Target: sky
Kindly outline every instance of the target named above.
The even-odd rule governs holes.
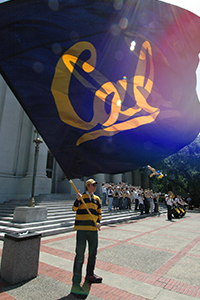
[[[192,12],[199,16],[200,16],[200,0],[164,0],[166,1],[158,0],[160,1],[168,3],[179,6]],[[196,88],[199,100],[200,102],[200,62],[196,72],[197,76],[197,84]],[[200,59],[200,55],[199,53],[199,57]]]
[[[168,0],[162,1],[164,0],[158,0],[160,1],[168,3],[179,6],[192,12],[199,16],[200,16],[200,0]],[[196,72],[197,76],[197,84],[196,88],[199,100],[200,102],[200,63]],[[8,0],[0,0],[0,3],[7,1]],[[200,59],[200,55],[199,53],[199,57]]]

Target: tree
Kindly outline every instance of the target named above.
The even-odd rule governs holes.
[[[154,164],[154,168],[161,171],[163,174],[167,174],[167,176],[160,179],[155,178],[157,177],[152,178],[152,182],[155,186],[157,190],[165,193],[169,190],[173,190],[177,193],[184,192],[186,196],[189,192],[196,206],[199,206],[200,184],[200,133],[195,140],[190,144],[171,156],[161,161]]]

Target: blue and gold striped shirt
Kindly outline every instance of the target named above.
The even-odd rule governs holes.
[[[81,201],[75,200],[73,207],[73,211],[76,211],[76,216],[74,228],[76,230],[84,230],[94,231],[98,230],[94,223],[87,211],[84,205]],[[97,223],[101,222],[101,201],[99,197],[93,194],[90,199],[89,195],[85,192],[82,196],[82,198],[85,202],[87,206]]]

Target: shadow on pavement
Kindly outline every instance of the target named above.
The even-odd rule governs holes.
[[[88,296],[91,288],[91,283],[89,283],[85,281],[82,286],[83,289],[85,293],[85,298],[84,298],[85,300]],[[81,299],[77,297],[74,295],[70,294],[68,295],[63,297],[56,300],[72,300]]]
[[[70,294],[67,296],[65,296],[61,298],[57,299],[58,300],[74,300],[78,299],[74,296]]]
[[[187,210],[187,212],[192,213],[200,213],[200,208],[193,208],[195,209]]]

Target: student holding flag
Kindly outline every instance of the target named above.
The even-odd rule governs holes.
[[[96,188],[97,182],[91,178],[86,181],[86,192],[81,195],[80,193],[77,194],[76,199],[73,206],[73,210],[76,211],[76,217],[74,229],[77,230],[76,241],[76,255],[74,263],[72,284],[71,294],[74,294],[77,298],[86,299],[86,293],[80,285],[82,276],[82,267],[84,260],[84,255],[86,247],[86,242],[88,242],[89,253],[87,265],[86,274],[85,280],[90,283],[102,283],[102,278],[94,274],[94,272],[98,243],[98,230],[100,230],[101,210],[101,205],[100,198],[94,194]],[[88,213],[86,209],[85,204],[91,212],[93,219]],[[84,201],[85,205],[84,204],[82,201]]]

